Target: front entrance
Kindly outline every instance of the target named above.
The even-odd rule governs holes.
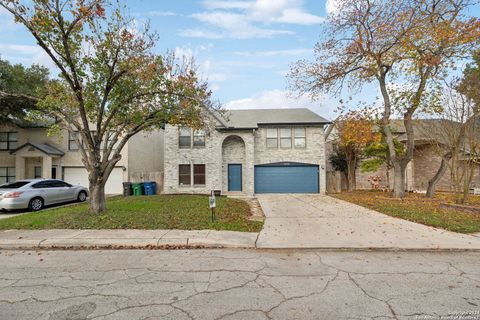
[[[240,164],[228,164],[228,191],[242,191],[242,165]]]

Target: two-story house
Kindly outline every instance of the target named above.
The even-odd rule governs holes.
[[[189,128],[166,125],[164,135],[164,170],[164,193],[208,193],[215,189],[227,194],[237,194],[252,195],[256,193],[325,193],[325,150],[324,127],[329,121],[307,109],[257,109],[255,110],[229,110],[224,113],[211,115],[211,123],[203,130],[194,130]]]
[[[77,143],[72,133],[63,130],[58,134],[48,136],[46,127],[32,123],[15,121],[9,124],[0,126],[0,184],[7,182],[24,179],[43,178],[51,178],[62,179],[70,184],[88,186],[88,174],[83,164]],[[150,177],[150,172],[163,172],[163,131],[159,130],[149,133],[140,133],[133,137],[122,150],[122,158],[113,170],[106,184],[106,194],[117,194],[122,193],[122,182],[131,180],[134,176],[138,179],[145,176]]]

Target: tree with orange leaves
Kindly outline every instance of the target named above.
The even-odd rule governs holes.
[[[346,173],[348,191],[354,190],[356,187],[356,168],[362,156],[364,148],[369,144],[380,141],[381,137],[379,133],[374,131],[374,121],[370,111],[366,109],[350,111],[338,118],[334,124],[337,132],[337,143],[336,148],[344,155],[346,164]]]
[[[377,84],[383,100],[383,106],[381,123],[385,136],[394,169],[394,197],[405,197],[405,171],[408,164],[412,159],[415,146],[414,142],[413,121],[414,115],[420,111],[431,111],[432,106],[425,101],[427,96],[435,90],[439,81],[448,77],[449,71],[455,67],[459,59],[468,57],[472,48],[478,45],[480,37],[480,18],[467,16],[467,9],[478,2],[475,0],[336,0],[336,11],[330,15],[325,25],[326,39],[315,46],[316,61],[301,60],[293,65],[290,74],[291,88],[302,93],[309,93],[314,97],[323,92],[339,94],[346,84],[351,89],[359,89],[367,83],[373,82]],[[391,117],[395,113],[402,114],[407,136],[405,151],[400,154],[396,152],[393,134],[389,126]]]
[[[182,124],[197,128],[203,124],[204,109],[212,107],[208,85],[199,79],[192,65],[187,61],[180,61],[171,55],[163,56],[152,53],[157,43],[157,35],[149,29],[148,23],[142,27],[132,19],[125,17],[121,6],[112,4],[107,0],[0,0],[0,6],[12,14],[12,18],[27,29],[59,70],[59,78],[49,83],[46,96],[36,103],[41,112],[37,115],[61,120],[51,130],[63,128],[74,134],[84,164],[88,172],[90,195],[90,211],[96,214],[105,210],[105,185],[114,167],[122,157],[121,152],[128,140],[137,133],[163,127],[165,123]]]

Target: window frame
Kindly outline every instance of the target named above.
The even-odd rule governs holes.
[[[191,186],[192,182],[192,171],[191,173],[192,168],[191,164],[179,164],[178,167],[178,185],[181,186]],[[188,176],[189,183],[187,184],[182,183],[182,176],[184,177]],[[186,173],[182,173],[181,167],[188,167],[188,174]]]
[[[75,138],[75,137],[73,136],[78,134],[78,132],[73,132],[69,131],[68,140],[68,150],[71,151],[78,151],[79,149],[79,147]],[[73,148],[72,146],[72,143],[74,143],[76,147],[77,148]]]
[[[192,132],[191,128],[185,127],[179,127],[178,130],[178,145],[179,149],[187,149],[192,148]],[[182,139],[183,137],[185,141],[188,136],[188,147],[187,145],[182,145]],[[187,136],[188,135],[182,135],[182,130],[186,130],[184,131],[185,133],[188,129],[189,135]]]
[[[205,130],[201,129],[199,130],[191,130],[193,131],[191,135],[192,139],[192,144],[193,148],[204,148],[206,144],[206,135]],[[195,137],[196,138],[198,137],[202,137],[203,139],[203,143],[199,145],[196,145]],[[198,134],[199,131],[202,134]]]
[[[0,146],[0,151],[8,151],[15,150],[18,146],[18,132],[12,131],[8,131],[10,132],[0,132],[0,143],[6,143],[6,148],[1,148]],[[2,140],[2,136],[4,135],[6,136],[6,140]],[[12,140],[10,137],[12,136],[15,135],[15,140]],[[11,144],[15,144],[13,148]]]
[[[292,149],[293,146],[292,141],[292,128],[290,127],[281,127],[283,128],[279,128],[279,132],[280,148],[283,149]],[[289,146],[283,146],[283,142],[284,140],[288,140],[289,142]],[[283,132],[289,132],[289,136],[283,136]]]
[[[278,128],[273,128],[269,127],[271,128],[266,128],[266,147],[271,149],[275,149],[278,148],[279,144],[278,139],[279,139],[279,135]],[[269,130],[275,130],[276,134],[275,137],[271,136],[269,136]],[[271,146],[269,145],[269,141],[275,141],[275,146]]]
[[[306,127],[294,127],[293,132],[293,147],[296,149],[305,149],[307,146],[307,138]],[[304,135],[302,136],[297,136],[297,132],[295,131],[298,129],[302,129]],[[296,144],[297,140],[303,140],[303,146],[297,146]]]
[[[193,164],[193,185],[196,186],[205,186],[206,184],[206,165],[204,164]],[[203,175],[203,183],[196,183],[196,178],[198,177],[202,177]],[[194,172],[196,171],[195,169],[201,167],[203,167],[203,173],[198,173]]]
[[[16,180],[16,171],[15,167],[0,167],[0,169],[5,169],[5,175],[0,175],[0,179],[4,178],[5,179],[5,183],[8,183],[15,182]],[[11,172],[13,169],[13,175],[10,174],[10,170]],[[1,183],[0,181],[0,184],[5,184],[3,183]]]

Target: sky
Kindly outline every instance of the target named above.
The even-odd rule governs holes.
[[[321,39],[322,25],[335,0],[139,0],[125,0],[131,16],[140,23],[150,20],[151,28],[159,34],[160,39],[155,51],[159,53],[164,53],[172,50],[179,56],[194,57],[202,78],[207,79],[214,98],[226,108],[283,108],[306,107],[329,119],[334,119],[339,97],[321,96],[312,101],[309,96],[293,97],[287,90],[287,75],[290,65],[300,59],[313,59],[313,46]],[[45,65],[53,70],[53,74],[58,73],[51,62],[21,25],[15,24],[7,12],[0,10],[0,56],[12,62],[26,64],[37,63]],[[343,92],[342,98],[354,95],[357,100],[370,101],[378,94],[374,86],[366,86],[362,92]],[[473,15],[480,16],[480,8],[473,8]]]

